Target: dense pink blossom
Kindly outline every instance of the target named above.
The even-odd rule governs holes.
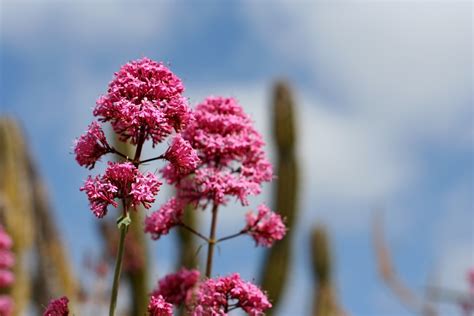
[[[96,216],[100,218],[106,215],[108,205],[117,206],[116,198],[122,198],[126,199],[129,207],[135,207],[141,203],[145,208],[149,208],[151,203],[155,202],[155,195],[158,193],[161,183],[153,173],[142,174],[132,163],[127,162],[123,163],[117,163],[109,162],[106,170],[103,176],[89,177],[85,182],[84,186],[80,190],[86,192],[91,205],[91,209]]]
[[[286,233],[286,228],[284,223],[280,215],[271,211],[266,205],[263,204],[258,207],[258,214],[249,211],[246,215],[246,219],[247,225],[245,229],[249,232],[246,232],[255,240],[256,244],[262,246],[271,247],[274,242],[283,239]]]
[[[69,310],[68,306],[69,300],[67,297],[63,296],[63,297],[56,299],[50,301],[46,309],[43,314],[43,316],[65,316],[69,315]]]
[[[252,121],[234,98],[210,97],[197,106],[193,114],[193,118],[182,132],[183,138],[188,141],[197,152],[200,162],[192,177],[187,177],[168,166],[161,171],[169,183],[176,184],[185,197],[192,201],[205,204],[209,201],[220,204],[225,204],[230,197],[235,197],[244,205],[248,204],[247,197],[251,195],[258,195],[261,191],[261,183],[272,180],[272,168],[265,155],[263,149],[264,143],[260,134],[254,129]]]
[[[151,296],[148,307],[148,312],[150,316],[173,316],[173,311],[172,304],[169,303],[160,295],[156,296]]]
[[[264,315],[264,312],[272,306],[265,294],[256,286],[252,283],[243,281],[237,273],[227,276],[213,279],[209,279],[200,284],[197,294],[195,305],[192,316],[227,315],[231,308],[235,307],[243,309],[249,316],[259,316]]]
[[[0,316],[8,316],[12,315],[13,311],[13,302],[12,298],[6,295],[0,295]]]
[[[77,139],[75,142],[75,146],[74,151],[76,155],[76,161],[82,166],[89,167],[87,168],[92,169],[101,156],[111,151],[106,139],[106,138],[104,133],[98,122],[94,122],[88,127],[88,131]]]
[[[171,145],[168,149],[165,154],[165,158],[171,163],[173,167],[178,173],[182,174],[186,174],[194,170],[197,166],[200,161],[197,155],[197,153],[186,140],[184,140],[180,134],[174,137]]]
[[[161,208],[145,218],[145,232],[150,233],[153,239],[159,239],[163,235],[168,234],[170,229],[175,226],[179,224],[183,215],[184,209],[184,205],[182,201],[176,198],[171,198],[168,202],[161,206]]]
[[[15,263],[15,257],[11,251],[9,250],[1,250],[0,248],[0,269],[11,268]]]
[[[11,271],[3,269],[0,269],[0,288],[4,288],[9,286],[13,283],[15,279],[14,275]]]
[[[152,295],[155,296],[161,295],[166,301],[176,305],[183,304],[189,295],[191,289],[196,285],[199,280],[200,276],[200,272],[194,269],[190,270],[183,268],[176,273],[170,274],[159,280],[157,288],[153,291]]]
[[[0,226],[0,249],[11,249],[13,243],[11,238],[4,229],[4,228]]]
[[[178,131],[186,124],[190,117],[190,113],[186,100],[182,95],[184,88],[181,80],[164,65],[147,58],[144,58],[126,63],[115,75],[114,79],[110,82],[107,94],[97,100],[94,115],[99,117],[101,121],[110,121],[114,130],[124,140],[130,140],[135,144],[143,140],[151,139],[154,145],[160,142],[174,130]]]

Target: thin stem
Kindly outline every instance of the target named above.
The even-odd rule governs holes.
[[[209,239],[191,227],[186,224],[182,222],[179,225],[190,232],[204,240],[204,241],[209,242]]]
[[[123,158],[127,160],[128,161],[132,161],[128,156],[122,153],[115,148],[114,147],[110,147],[110,152],[113,153],[114,153]]]
[[[214,203],[213,205],[212,212],[212,220],[211,225],[210,234],[208,242],[208,252],[207,256],[206,273],[206,277],[210,279],[212,272],[212,263],[213,259],[214,249],[216,242],[215,238],[217,222],[218,204]]]
[[[117,299],[120,282],[120,278],[122,267],[123,257],[125,245],[125,238],[131,221],[130,217],[128,213],[126,197],[122,199],[123,209],[123,214],[117,221],[120,232],[120,236],[117,255],[112,289],[110,305],[109,312],[109,316],[114,316],[115,310],[117,303]],[[140,134],[138,138],[137,145],[134,157],[132,161],[136,168],[138,167],[141,153],[143,146],[145,138],[145,132],[142,126],[140,130]]]
[[[116,260],[113,283],[111,298],[109,312],[109,316],[113,316],[114,315],[117,302],[118,291],[122,266],[124,249],[125,247],[125,239],[128,229],[128,225],[122,224],[120,227],[120,236],[117,255]]]
[[[234,238],[235,238],[241,235],[245,234],[250,230],[246,229],[244,229],[239,232],[225,237],[223,237],[217,240],[216,243],[217,243]]]
[[[165,159],[165,158],[164,154],[153,158],[150,158],[145,160],[139,161],[139,164],[141,164],[157,160]]]

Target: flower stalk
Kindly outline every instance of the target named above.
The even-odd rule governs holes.
[[[208,251],[207,255],[206,272],[205,274],[207,278],[210,278],[212,274],[212,267],[214,250],[216,242],[215,235],[216,237],[217,220],[218,208],[218,204],[214,203],[213,205],[212,212],[212,217],[210,233],[208,241]]]

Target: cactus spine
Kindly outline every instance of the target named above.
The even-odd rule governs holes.
[[[298,163],[296,158],[295,145],[296,144],[295,107],[290,87],[285,82],[279,82],[274,86],[273,99],[273,134],[277,150],[276,174],[277,178],[275,182],[274,195],[275,196],[274,207],[275,211],[280,212],[285,219],[288,230],[286,237],[281,241],[276,243],[268,252],[263,265],[261,282],[262,288],[266,290],[275,307],[267,314],[270,315],[276,312],[277,306],[283,295],[290,267],[292,235],[292,231],[297,217],[298,203]]]

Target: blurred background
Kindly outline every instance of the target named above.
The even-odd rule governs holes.
[[[210,94],[236,97],[265,136],[269,155],[281,173],[277,181],[266,186],[264,194],[251,201],[251,208],[264,201],[291,218],[291,240],[275,254],[255,247],[251,239],[243,237],[221,244],[215,263],[217,275],[238,271],[244,278],[261,284],[265,273],[288,259],[288,268],[273,274],[282,275],[280,292],[274,315],[311,315],[327,276],[320,274],[329,269],[331,300],[349,315],[420,315],[419,307],[403,301],[384,266],[393,264],[398,278],[425,303],[433,305],[439,315],[459,315],[462,311],[458,300],[470,291],[466,272],[474,265],[473,62],[473,4],[469,1],[257,1],[172,1],[38,1],[2,0],[0,6],[0,115],[17,121],[21,131],[15,132],[12,121],[3,119],[1,157],[10,157],[10,171],[0,168],[4,202],[16,194],[9,207],[16,216],[16,231],[25,250],[22,276],[43,257],[55,252],[66,262],[58,267],[42,262],[52,274],[62,271],[62,288],[96,288],[97,279],[90,267],[103,252],[104,234],[88,207],[86,196],[78,189],[90,172],[78,166],[72,153],[73,140],[84,132],[92,119],[92,108],[119,67],[130,60],[146,56],[166,63],[183,80],[190,103],[194,105]],[[165,273],[174,271],[181,255],[182,239],[174,233],[148,245],[150,287]],[[28,179],[40,179],[40,198],[49,198],[44,215],[27,218],[28,208],[38,209],[38,201],[18,207],[34,189],[21,187],[12,194],[12,178]],[[219,233],[239,231],[246,209],[233,204],[220,214]],[[56,250],[32,251],[43,247],[35,236],[42,236],[48,246],[57,242]],[[278,140],[279,127],[292,136],[289,144]],[[32,233],[40,221],[47,231],[54,235]],[[455,293],[446,298],[432,293],[429,288]],[[203,232],[209,230],[205,215],[198,217]],[[18,157],[24,156],[32,170],[19,176],[26,169]],[[121,291],[125,306],[133,286]],[[288,192],[289,198],[277,201],[275,192]],[[173,192],[164,190],[157,205]],[[286,111],[282,128],[278,109]],[[378,235],[373,235],[374,220],[378,218]],[[384,240],[385,244],[374,248],[374,240]],[[390,251],[391,263],[385,263],[388,256],[382,249]],[[27,153],[19,147],[25,138]],[[82,315],[93,314],[84,307]]]

